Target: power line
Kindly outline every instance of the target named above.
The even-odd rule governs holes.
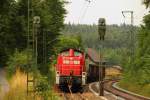
[[[91,0],[84,0],[90,3],[93,1]]]
[[[80,19],[81,19],[81,13],[78,19],[78,24],[80,22]],[[82,14],[82,11],[84,10],[85,6],[83,6],[83,8],[80,10]],[[85,5],[86,3],[85,1],[83,5]],[[82,10],[83,9],[83,10]]]
[[[90,7],[90,4],[94,1],[92,0],[85,0],[84,6],[87,2],[88,4],[87,3],[86,7],[83,13],[79,18],[78,23],[80,23],[84,18],[87,12],[89,7]],[[84,9],[84,8],[83,7],[83,9]],[[82,11],[82,10],[81,9],[81,11]]]
[[[86,14],[89,7],[89,5],[87,5],[86,8],[83,13],[80,20],[81,22],[83,20]]]

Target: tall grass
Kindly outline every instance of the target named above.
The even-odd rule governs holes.
[[[0,85],[0,94],[1,92],[1,83]]]
[[[0,85],[0,100],[1,98],[2,91],[1,88],[1,83]]]
[[[33,99],[36,100],[59,100],[59,97],[53,92],[55,91],[49,90],[45,91],[40,95],[37,94],[39,93],[36,94],[35,99],[32,97],[35,97],[31,94],[32,95],[27,95],[27,88],[26,84],[27,80],[27,75],[19,70],[16,71],[16,72],[12,77],[9,82],[10,86],[8,87],[10,87],[8,92],[5,94],[4,99],[5,100],[33,100]]]
[[[26,74],[21,72],[20,70],[17,70],[15,74],[14,74],[10,80],[10,86],[8,87],[10,87],[9,91],[5,94],[4,99],[5,100],[26,100],[27,98],[26,87],[26,83],[27,77],[26,79]]]

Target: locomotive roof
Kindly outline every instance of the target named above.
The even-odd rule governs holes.
[[[66,48],[68,49],[61,50],[60,53],[67,51],[69,51],[70,49],[74,49],[73,50],[81,53],[85,53],[81,50],[72,48]]]

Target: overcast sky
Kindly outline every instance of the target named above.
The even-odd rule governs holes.
[[[89,3],[85,0],[67,0],[72,3],[67,4],[65,8],[67,9],[68,14],[67,14],[65,19],[65,23],[69,23],[68,22],[79,24],[77,23],[84,24],[97,24],[97,19],[101,17],[106,18],[107,25],[108,24],[120,24],[126,22],[124,23],[130,24],[130,14],[125,14],[126,18],[123,17],[121,12],[125,10],[129,10],[134,11],[134,24],[137,25],[138,25],[142,23],[142,17],[148,12],[145,8],[145,6],[143,6],[141,2],[143,0],[90,0],[93,2]]]

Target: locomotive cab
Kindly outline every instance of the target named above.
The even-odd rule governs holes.
[[[79,50],[72,49],[68,49],[63,51],[58,55],[56,67],[56,84],[61,85],[65,84],[78,85],[85,85],[86,83],[85,61],[85,56],[83,52]]]

